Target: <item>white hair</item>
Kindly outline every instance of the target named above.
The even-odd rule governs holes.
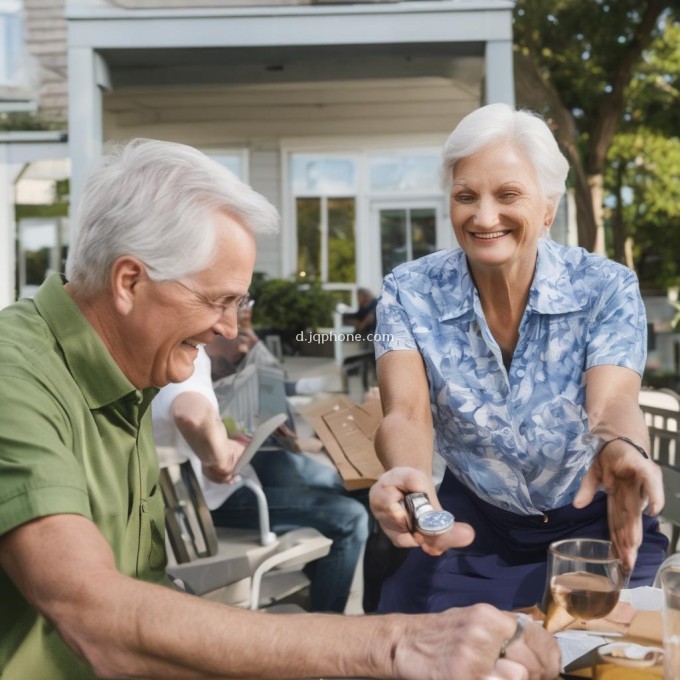
[[[158,281],[181,278],[206,268],[213,257],[216,238],[215,211],[225,211],[254,234],[277,233],[279,223],[278,212],[268,201],[224,167],[198,150],[182,144],[146,139],[135,139],[102,158],[87,179],[77,213],[75,228],[66,264],[66,278],[84,292],[96,292],[105,288],[112,263],[123,255],[135,256],[146,265],[150,279]]]
[[[442,154],[442,182],[446,193],[450,189],[454,169],[457,162],[493,144],[508,142],[524,153],[534,168],[538,184],[545,198],[551,202],[555,211],[566,188],[566,180],[569,168],[568,162],[560,150],[551,131],[541,116],[526,110],[516,110],[507,104],[497,103],[479,108],[464,117],[450,135],[445,143]]]

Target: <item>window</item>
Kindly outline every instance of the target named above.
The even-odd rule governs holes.
[[[21,2],[17,0],[0,0],[0,86],[16,86],[21,84],[23,55],[23,24],[21,10]]]
[[[382,274],[386,275],[397,265],[423,256],[436,251],[436,207],[415,207],[405,206],[379,209],[381,248]]]
[[[321,195],[356,194],[356,162],[350,158],[341,158],[301,155],[292,155],[292,168],[293,190],[295,195]]]
[[[407,192],[429,194],[440,192],[440,183],[439,174],[441,161],[439,154],[429,153],[397,153],[388,155],[370,155],[369,162],[370,191],[374,193],[393,192]]]
[[[408,145],[401,148],[376,146],[372,143],[334,141],[331,147],[323,150],[324,140],[316,140],[314,151],[303,148],[285,150],[287,193],[284,220],[290,223],[293,238],[284,240],[283,266],[286,273],[296,272],[299,277],[321,282],[326,290],[354,298],[358,285],[379,291],[383,276],[398,264],[455,245],[453,232],[444,220],[446,201],[440,182],[440,151],[436,147]]]
[[[354,159],[293,155],[291,159],[292,186],[295,197],[295,213],[297,236],[297,272],[299,276],[332,284],[354,284],[356,279],[356,165]]]
[[[48,275],[56,271],[63,271],[63,260],[66,250],[62,247],[64,226],[59,218],[31,218],[20,220],[18,224],[17,237],[18,262],[17,277],[17,289],[20,297],[32,297]]]
[[[248,154],[246,149],[225,150],[203,149],[204,153],[214,160],[218,162],[229,170],[244,182],[248,182]]]

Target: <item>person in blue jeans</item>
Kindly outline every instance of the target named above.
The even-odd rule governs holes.
[[[313,527],[333,541],[329,554],[325,557],[308,564],[304,570],[310,580],[310,611],[344,612],[359,557],[368,536],[369,516],[367,509],[367,491],[363,491],[363,504],[357,496],[346,491],[337,472],[329,466],[316,461],[304,453],[292,453],[283,449],[259,450],[251,462],[263,489],[269,506],[270,526],[277,535],[302,526]],[[257,528],[257,508],[255,496],[248,488],[241,487],[227,498],[221,506],[211,512],[214,524],[218,526],[241,528]]]
[[[310,579],[310,610],[342,613],[345,609],[357,563],[368,535],[369,516],[367,495],[356,499],[346,492],[338,474],[333,467],[316,461],[305,453],[293,453],[280,448],[259,451],[240,474],[261,484],[268,502],[270,526],[277,535],[299,527],[313,527],[333,541],[328,555],[306,566],[306,571]],[[259,527],[257,504],[254,494],[247,488],[231,484],[234,478],[230,472],[243,449],[243,443],[229,436],[220,415],[210,373],[210,360],[204,348],[200,346],[193,375],[181,383],[172,383],[161,389],[152,406],[154,436],[157,446],[173,446],[191,462],[216,526],[255,528]]]
[[[299,450],[319,440],[298,439],[292,413],[282,437],[273,438],[267,443],[277,445],[274,451],[270,445],[256,454],[251,462],[267,498],[272,530],[279,534],[301,526],[311,526],[334,541],[329,555],[306,566],[305,570],[311,581],[310,591],[311,611],[344,612],[358,559],[365,544],[373,521],[369,511],[368,490],[346,491],[340,477],[334,467],[317,461]],[[236,338],[216,337],[204,350],[210,358],[213,383],[219,403],[233,389],[228,379],[251,365],[273,367],[281,370],[283,382],[283,367],[259,339],[252,327],[252,304],[238,313],[238,334]],[[214,525],[239,528],[255,528],[257,524],[256,499],[247,488],[241,488],[224,500],[223,504],[212,512]],[[286,395],[322,390],[325,385],[324,378],[307,377],[294,382],[284,381]]]

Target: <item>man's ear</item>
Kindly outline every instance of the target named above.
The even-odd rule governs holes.
[[[126,315],[131,312],[140,292],[140,283],[149,281],[145,266],[136,258],[129,256],[122,256],[113,263],[110,273],[111,290],[114,306],[119,313]]]

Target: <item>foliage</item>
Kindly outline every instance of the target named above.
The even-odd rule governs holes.
[[[69,213],[69,202],[56,202],[48,205],[38,204],[15,204],[15,216],[17,220],[29,218],[46,217],[66,217]]]
[[[62,130],[65,126],[65,122],[57,122],[44,120],[39,113],[25,112],[2,112],[0,115],[0,132],[15,131],[43,131]]]
[[[630,113],[626,109],[631,84],[636,79],[643,55],[652,43],[658,45],[678,8],[678,0],[671,3],[658,0],[518,0],[515,11],[516,83],[519,104],[535,108],[545,115],[553,126],[559,141],[572,166],[572,181],[576,194],[579,243],[590,250],[596,246],[596,234],[602,218],[602,181],[607,162],[607,155],[615,134]]]
[[[253,310],[253,324],[257,327],[267,327],[294,334],[311,329],[315,330],[320,327],[329,327],[332,323],[332,314],[334,306],[333,296],[322,288],[318,282],[311,283],[299,280],[287,279],[266,279],[262,274],[253,278],[250,291],[255,303]]]
[[[622,131],[628,131],[642,125],[651,126],[660,133],[670,137],[678,135],[678,101],[680,93],[680,23],[669,14],[664,16],[660,31],[651,44],[649,49],[645,51],[627,91],[626,109],[622,123]]]
[[[633,257],[642,286],[646,288],[663,289],[680,284],[680,169],[680,137],[667,137],[642,125],[634,131],[622,133],[616,136],[609,155],[610,165],[605,176],[605,185],[612,193],[611,207],[604,213],[608,224],[613,225],[618,219],[621,223],[619,227],[625,237],[631,240]]]
[[[671,21],[670,15],[663,18],[663,31],[643,54],[628,88],[625,110],[619,133],[614,139],[608,158],[609,168],[605,175],[605,187],[611,194],[610,209],[605,214],[606,224],[612,236],[611,256],[620,261],[625,261],[624,253],[627,241],[632,244],[633,259],[643,287],[661,289],[680,283],[680,188],[676,179],[680,174],[680,142],[677,125],[680,95],[680,25]]]
[[[327,281],[337,283],[353,283],[356,278],[355,215],[355,198],[328,198],[326,206],[327,238],[326,252],[327,258]],[[322,200],[318,197],[296,198],[298,253],[297,271],[305,273],[306,277],[319,277],[322,273],[321,259],[322,237]]]

